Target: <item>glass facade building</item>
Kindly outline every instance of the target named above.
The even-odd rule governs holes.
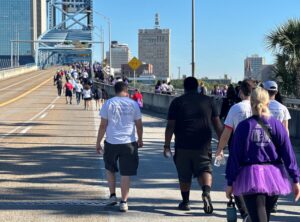
[[[18,35],[20,40],[33,40],[33,26],[34,28],[33,21],[33,8],[34,0],[9,0],[1,2],[0,13],[0,56],[11,56],[11,47],[10,40],[16,40]],[[20,46],[20,56],[33,56],[33,45],[29,43],[21,43]]]

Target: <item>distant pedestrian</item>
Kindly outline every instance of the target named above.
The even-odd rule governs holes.
[[[91,105],[92,98],[93,94],[92,96],[92,91],[90,85],[86,84],[85,83],[82,94],[83,96],[84,102],[84,106],[85,110],[89,110]]]
[[[298,201],[300,197],[299,170],[295,154],[286,130],[281,122],[270,116],[270,112],[268,108],[269,100],[268,92],[260,87],[254,90],[251,96],[251,104],[253,116],[243,121],[238,125],[234,135],[226,170],[226,177],[228,184],[226,194],[229,199],[232,195],[243,196],[251,222],[266,222],[270,221],[270,215],[279,195],[288,195],[292,189],[286,171],[287,171],[293,183],[293,189],[295,196],[295,201]]]
[[[119,171],[118,166],[119,165],[121,177],[121,194],[122,196],[120,204],[120,211],[124,212],[128,211],[128,200],[130,185],[130,176],[136,176],[139,161],[138,158],[138,148],[143,147],[143,130],[141,113],[137,103],[128,97],[128,90],[127,85],[123,82],[119,82],[114,85],[116,96],[106,102],[103,106],[100,113],[101,117],[101,122],[98,135],[96,149],[98,154],[104,153],[104,159],[110,193],[110,197],[106,204],[113,205],[117,204],[116,191],[116,177],[115,173]],[[103,150],[101,143],[106,133],[106,137]],[[137,131],[138,139],[136,141],[135,127]]]
[[[202,197],[204,204],[204,212],[210,215],[213,211],[213,206],[211,200],[210,194],[212,183],[212,167],[211,163],[212,157],[211,143],[212,137],[211,122],[214,127],[219,137],[222,131],[222,127],[217,110],[212,98],[204,95],[200,95],[197,91],[198,87],[198,81],[193,77],[189,77],[184,80],[184,86],[185,94],[174,99],[169,108],[168,121],[165,136],[164,154],[167,158],[171,153],[170,145],[174,133],[175,135],[175,151],[174,160],[177,170],[182,198],[182,202],[177,206],[181,210],[190,210],[189,199],[191,184],[193,176],[197,178],[199,183],[202,187]]]
[[[223,99],[221,110],[220,119],[226,119],[228,113],[231,107],[235,104],[236,98],[235,90],[232,84],[230,84],[227,90],[226,97],[224,98]]]
[[[78,79],[75,84],[75,88],[76,96],[77,105],[81,104],[80,103],[81,98],[83,90],[83,87],[80,81]]]
[[[169,87],[166,81],[164,79],[161,86],[161,93],[163,94],[167,94],[168,93]]]
[[[198,92],[202,95],[207,95],[207,89],[204,83],[204,82],[201,81],[199,87],[198,88]]]
[[[74,87],[73,86],[69,81],[68,77],[64,86],[66,99],[66,104],[70,103],[71,105],[72,103],[72,93],[73,95],[72,91]],[[69,98],[69,102],[68,100]]]
[[[143,96],[138,89],[135,89],[135,91],[131,98],[135,101],[136,101],[140,108],[143,108]]]
[[[56,84],[58,96],[61,96],[63,88],[63,86],[62,77],[59,75],[57,75],[56,80]]]
[[[94,85],[92,89],[93,89],[92,92],[93,90],[93,95],[96,105],[96,110],[99,110],[102,104],[101,99],[102,101],[103,95],[102,96],[102,91],[101,87],[96,86]]]
[[[167,94],[171,95],[175,93],[175,90],[174,86],[170,83],[172,82],[168,82],[168,89]]]
[[[156,94],[160,94],[162,92],[161,88],[161,84],[162,85],[160,80],[158,80],[155,86],[155,92]]]

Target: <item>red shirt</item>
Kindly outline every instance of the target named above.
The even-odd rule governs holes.
[[[136,92],[132,97],[132,99],[136,101],[140,100],[140,102],[143,98],[142,94],[138,92]]]
[[[74,87],[73,86],[71,83],[67,82],[66,84],[65,82],[64,88],[65,88],[71,91],[71,89],[72,91]]]

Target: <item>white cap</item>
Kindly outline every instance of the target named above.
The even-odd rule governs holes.
[[[278,91],[278,86],[276,82],[274,81],[272,81],[268,80],[270,81],[265,81],[263,84],[263,88],[267,90],[268,91]]]

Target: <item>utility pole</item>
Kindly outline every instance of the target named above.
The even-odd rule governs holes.
[[[181,67],[178,67],[178,78],[180,81],[181,77]]]
[[[195,64],[195,0],[192,0],[192,76],[195,77],[195,73],[196,69]]]

